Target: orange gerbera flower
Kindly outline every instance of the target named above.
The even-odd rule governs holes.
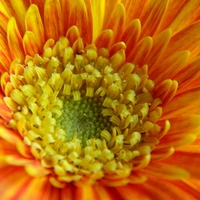
[[[96,199],[101,200],[145,200],[197,200],[200,196],[200,159],[200,139],[198,135],[200,131],[200,33],[200,0],[194,0],[84,0],[0,0],[0,71],[1,75],[0,106],[0,190],[1,200],[26,200],[30,198],[38,200],[58,199],[65,200],[90,200]]]

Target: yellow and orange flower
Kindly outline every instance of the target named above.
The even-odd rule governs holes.
[[[26,200],[30,198],[40,200],[91,200],[95,199],[102,200],[179,200],[197,200],[200,196],[200,158],[200,21],[200,0],[194,0],[83,0],[0,0],[0,72],[1,76],[0,103],[0,196],[1,200]]]

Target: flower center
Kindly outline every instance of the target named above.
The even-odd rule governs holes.
[[[95,138],[101,138],[101,131],[105,129],[105,130],[109,130],[111,125],[109,121],[108,117],[104,117],[102,114],[102,108],[103,110],[101,103],[99,99],[95,98],[82,97],[80,100],[76,101],[71,97],[67,96],[67,97],[63,99],[63,103],[62,114],[57,120],[56,118],[57,126],[58,126],[62,128],[65,132],[67,141],[72,141],[75,136],[79,139],[80,139],[83,145],[86,146],[86,141],[87,143],[88,139]]]
[[[10,67],[10,74],[6,73],[2,76],[2,87],[6,96],[4,100],[7,105],[13,112],[13,118],[9,123],[10,128],[18,131],[26,145],[30,147],[31,152],[37,160],[40,160],[43,167],[52,169],[52,176],[57,176],[57,180],[63,182],[80,181],[88,177],[94,181],[105,177],[105,184],[110,185],[113,179],[117,179],[131,177],[124,182],[131,182],[132,171],[142,168],[148,165],[151,158],[150,154],[152,150],[159,141],[160,127],[156,124],[162,113],[162,109],[157,106],[161,103],[161,99],[154,99],[151,93],[153,89],[154,85],[153,81],[149,80],[147,75],[148,69],[147,65],[140,67],[135,66],[131,63],[126,63],[121,50],[114,47],[110,50],[103,48],[97,49],[95,44],[84,46],[80,37],[70,46],[68,39],[62,36],[56,44],[51,38],[45,43],[42,56],[37,54],[33,57],[27,56],[23,64],[16,60],[13,61]]]

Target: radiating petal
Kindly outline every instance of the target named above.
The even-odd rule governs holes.
[[[23,34],[25,30],[24,23],[25,14],[27,9],[29,5],[29,1],[17,0],[19,1],[11,0],[2,0],[2,4],[3,4],[6,10],[9,15],[9,17],[13,16],[16,20],[20,33]]]
[[[73,200],[75,195],[75,188],[72,184],[68,184],[65,188],[62,189],[61,194],[61,200]]]
[[[189,171],[191,175],[191,178],[200,179],[200,174],[199,170],[200,162],[199,155],[200,157],[200,152],[188,152],[183,149],[186,147],[182,147],[183,151],[178,149],[172,156],[163,161],[165,165],[165,163],[174,165],[183,167],[185,169]],[[189,148],[189,145],[188,146]]]
[[[20,58],[21,62],[24,60],[24,52],[22,42],[22,38],[20,34],[16,23],[15,18],[11,17],[13,18],[10,18],[8,25],[7,36],[8,43],[11,54],[13,59],[18,58]]]
[[[96,199],[97,199],[97,194],[96,194],[91,186],[84,186],[80,187],[77,187],[75,196],[75,200],[79,200],[79,199],[83,200]]]
[[[31,5],[32,4],[35,4],[38,8],[40,12],[41,18],[44,19],[44,5],[46,0],[30,0]]]
[[[172,55],[178,52],[185,50],[187,50],[191,52],[191,54],[193,54],[193,50],[196,53],[194,49],[200,45],[200,36],[199,32],[200,28],[200,21],[197,21],[179,32],[172,37],[170,41],[168,46],[161,57],[160,56],[160,61],[167,58]],[[195,54],[193,55],[194,57],[195,55]]]
[[[63,12],[61,12],[63,16],[63,25],[64,33],[66,33],[68,29],[69,27],[70,29],[69,22],[69,15],[70,11],[73,1],[74,0],[66,0],[68,1],[64,0],[60,0],[61,10]]]
[[[80,37],[79,29],[75,26],[73,26],[69,28],[66,34],[66,36],[70,42],[71,45],[73,45],[76,40]]]
[[[189,89],[187,87],[188,84],[196,78],[200,76],[200,57],[197,57],[194,59],[181,70],[176,74],[175,74],[173,78],[177,80],[179,83],[179,89],[178,93],[179,92]]]
[[[161,21],[168,6],[168,1],[170,0],[151,0],[147,6],[144,10],[140,18],[142,26],[142,30],[141,35],[140,37],[142,38],[146,36],[153,36]]]
[[[33,4],[29,7],[29,8],[26,14],[25,18],[25,22],[26,30],[29,31],[33,32],[33,33],[35,37],[37,42],[37,45],[41,50],[45,42],[44,29],[43,23],[37,6]]]
[[[171,79],[167,79],[162,82],[156,85],[153,91],[154,91],[154,93],[155,97],[159,98],[163,101],[162,102],[163,105],[167,103],[176,95],[178,87],[178,84],[176,80],[172,81]]]
[[[147,4],[149,0],[129,0],[125,2],[125,7],[127,15],[126,19],[126,23],[128,26],[130,22],[134,19],[135,19],[139,18]]]
[[[178,180],[184,178],[188,178],[190,176],[188,172],[182,168],[177,167],[175,167],[180,165],[174,165],[176,166],[170,165],[169,165],[161,163],[152,162],[151,164],[144,169],[141,170],[144,174],[148,174],[152,176],[154,176],[160,178],[172,180]]]
[[[90,23],[89,20],[87,9],[85,2],[82,0],[75,0],[72,5],[71,10],[70,8],[69,21],[69,26],[73,26],[73,25],[77,26],[80,32],[80,34],[84,41],[84,43],[90,43],[92,39],[92,27],[89,26]]]
[[[98,35],[101,31],[103,26],[104,18],[104,14],[106,13],[105,10],[105,1],[99,0],[93,0],[91,1],[92,5],[92,9],[93,25],[93,41],[96,40],[96,39]]]
[[[148,63],[148,66],[150,70],[152,66],[163,52],[166,48],[169,43],[171,36],[171,29],[166,29],[154,38],[153,39],[153,46],[149,54],[149,55],[145,61],[145,62]]]
[[[99,48],[108,48],[111,43],[113,35],[113,31],[109,29],[102,31],[97,38],[95,42],[95,45]]]
[[[63,22],[63,17],[61,11],[60,1],[58,0],[47,0],[45,1],[44,10],[44,25],[46,37],[47,39],[52,38],[57,41],[59,38],[59,37],[64,35]]]
[[[9,48],[7,42],[6,38],[1,34],[0,35],[0,47],[1,45],[0,52],[1,57],[0,62],[0,72],[2,73],[8,70],[9,68],[10,62],[11,64],[11,57]]]
[[[136,65],[143,66],[141,65],[145,64],[144,62],[145,58],[149,55],[149,53],[151,50],[153,43],[153,41],[151,37],[148,37],[144,38],[139,42],[137,44],[133,49],[127,56],[127,61],[134,63]]]
[[[126,13],[125,14],[125,9],[123,5],[123,3],[122,5],[121,3],[117,5],[111,14],[111,15],[108,22],[107,27],[107,29],[112,29],[114,34],[113,39],[112,37],[113,42],[115,42],[119,41],[120,37],[121,37],[124,30]]]
[[[7,129],[4,124],[4,126],[1,125],[0,128],[0,137],[7,141],[8,142],[14,145],[20,140],[22,139],[20,137],[19,134],[14,131],[10,129]]]
[[[140,20],[136,19],[132,21],[129,25],[124,32],[122,36],[122,39],[121,40],[125,42],[127,47],[126,50],[127,54],[129,54],[130,53],[137,42],[139,38],[141,31],[141,27]]]
[[[197,19],[199,18],[200,7],[200,3],[199,0],[194,0],[190,1],[186,0],[181,0],[183,1],[170,1],[169,6],[170,9],[168,9],[163,19],[163,21],[161,25],[158,30],[158,32],[159,32],[167,28],[171,28],[173,32],[173,34],[175,34],[184,28],[191,24]]]
[[[6,33],[8,20],[8,17],[4,16],[6,15],[1,12],[0,13],[0,26],[5,33]]]
[[[109,19],[111,14],[116,7],[121,1],[122,0],[113,0],[111,1],[106,1],[105,4],[105,9],[106,11],[104,17],[104,22],[103,29],[106,29],[107,23],[108,25],[108,21]]]
[[[200,96],[200,88],[199,86],[197,87],[192,89],[181,93],[175,96],[173,100],[170,102],[168,104],[164,109],[163,112],[163,117],[166,119],[173,116],[179,116],[183,114],[184,115],[187,113],[191,113],[195,114],[196,112],[198,115],[199,111],[197,108],[199,108],[200,104],[200,100],[199,102]]]
[[[167,59],[161,62],[160,58],[152,67],[149,71],[150,76],[151,76],[155,83],[159,83],[163,80],[164,80],[168,78],[172,78],[185,64],[188,60],[190,55],[190,52],[186,50],[187,51],[183,51],[173,54]]]
[[[40,47],[38,45],[37,40],[33,32],[29,31],[27,31],[24,35],[23,39],[23,43],[24,49],[26,55],[30,55],[30,56],[34,57],[34,55],[40,52]]]

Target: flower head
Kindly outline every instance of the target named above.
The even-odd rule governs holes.
[[[187,1],[153,0],[138,1],[126,0],[119,1],[81,0],[46,0],[42,1],[34,0],[21,0],[16,2],[1,0],[0,5],[0,43],[2,47],[0,57],[1,88],[0,93],[0,168],[1,172],[0,191],[3,199],[26,199],[30,197],[38,199],[183,199],[179,196],[184,193],[185,199],[196,199],[200,196],[197,188],[200,183],[198,169],[200,118],[199,56],[200,38],[199,32],[200,28],[198,0]]]

